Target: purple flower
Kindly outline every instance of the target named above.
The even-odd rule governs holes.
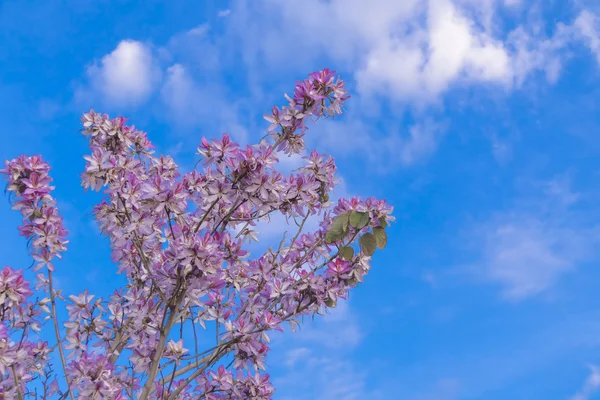
[[[285,178],[277,169],[279,153],[302,154],[310,122],[340,114],[348,96],[342,80],[335,78],[335,72],[324,68],[296,84],[292,97],[286,95],[287,105],[270,109],[268,135],[257,145],[241,147],[226,133],[216,140],[202,138],[198,150],[202,162],[183,175],[171,156],[154,156],[154,147],[146,135],[121,117],[114,118],[91,111],[81,117],[90,150],[81,179],[83,188],[101,191],[104,199],[92,210],[101,232],[110,242],[111,258],[125,283],[106,300],[85,291],[78,295],[62,295],[52,288],[52,273],[67,247],[67,233],[52,194],[50,167],[40,156],[22,156],[6,162],[3,170],[14,207],[24,217],[18,232],[27,239],[37,273],[36,297],[21,272],[7,267],[0,271],[0,393],[11,399],[37,385],[46,396],[94,399],[271,399],[275,391],[266,371],[271,331],[282,331],[285,322],[296,328],[304,316],[318,315],[345,297],[369,273],[371,257],[362,249],[340,258],[341,247],[358,247],[356,237],[378,231],[380,242],[384,226],[393,221],[391,205],[376,199],[341,199],[332,207],[328,196],[337,183],[335,162],[330,156],[314,151],[302,158],[306,164]],[[279,216],[296,222],[298,230],[285,237],[276,248],[254,255],[245,244],[258,239],[257,222]],[[43,327],[42,313],[52,320],[62,354],[53,354],[55,347],[32,336]],[[211,323],[215,340],[204,353],[185,335]],[[60,326],[55,308],[66,306],[68,320]],[[307,221],[318,217],[322,221],[316,230],[306,232]],[[353,223],[339,224],[353,212]],[[64,374],[54,368],[60,359]]]

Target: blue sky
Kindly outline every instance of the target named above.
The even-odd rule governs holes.
[[[279,399],[526,400],[600,400],[600,322],[599,271],[600,213],[600,137],[600,6],[597,1],[519,0],[321,0],[145,1],[69,0],[41,1],[0,1],[0,160],[39,152],[52,164],[58,201],[70,233],[70,250],[57,268],[58,283],[67,294],[86,289],[105,294],[119,282],[109,258],[108,243],[98,235],[89,212],[99,195],[86,193],[78,184],[87,143],[78,132],[80,115],[89,109],[127,117],[185,169],[193,166],[195,149],[202,136],[215,137],[226,131],[243,143],[254,143],[268,127],[261,116],[309,72],[326,67],[336,69],[347,81],[352,97],[342,118],[314,126],[307,135],[308,146],[335,155],[343,182],[337,195],[382,197],[394,204],[397,223],[391,228],[388,249],[375,255],[373,270],[348,301],[325,318],[306,324],[301,333],[275,337],[269,363]],[[1,263],[15,267],[29,266],[25,244],[17,234],[19,216],[10,210],[7,197],[0,211]],[[263,227],[264,241],[274,240],[278,228]],[[292,168],[298,160],[287,159],[284,168]]]

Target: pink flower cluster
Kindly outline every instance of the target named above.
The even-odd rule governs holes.
[[[50,358],[50,350],[47,343],[31,337],[41,329],[40,312],[51,313],[48,304],[54,301],[54,294],[49,290],[50,296],[39,300],[33,300],[29,282],[25,281],[22,271],[5,267],[0,273],[0,394],[10,398],[22,398],[27,391],[27,384],[38,378],[42,379],[44,391],[41,397],[45,398],[55,392],[57,381],[50,382],[51,368],[48,362]],[[13,208],[20,211],[23,217],[23,222],[19,229],[21,234],[27,238],[31,255],[36,262],[34,270],[38,271],[46,266],[49,274],[54,270],[53,259],[61,257],[61,253],[66,250],[66,233],[54,199],[50,194],[53,189],[49,175],[50,167],[38,156],[27,157],[23,156],[6,163],[5,168],[0,171],[7,177],[8,183],[7,191],[14,195]],[[38,286],[48,290],[48,281],[43,273],[38,273]]]
[[[37,261],[36,271],[47,265],[50,271],[53,271],[52,259],[61,257],[61,253],[66,250],[66,239],[67,232],[63,226],[62,219],[58,212],[55,201],[50,194],[53,188],[50,184],[52,180],[49,175],[50,167],[40,156],[22,156],[5,164],[5,168],[0,170],[8,179],[8,191],[14,194],[16,199],[13,203],[13,209],[20,211],[23,217],[23,223],[19,228],[21,235],[31,240],[30,247],[33,259]]]
[[[202,139],[198,152],[202,158],[202,166],[182,175],[172,157],[154,156],[154,148],[145,134],[119,118],[114,119],[91,111],[82,118],[90,149],[81,183],[86,188],[104,191],[105,199],[93,210],[102,233],[110,239],[112,258],[128,282],[105,301],[86,292],[69,298],[64,342],[57,345],[68,353],[63,359],[62,389],[51,381],[43,395],[61,394],[77,398],[154,399],[270,399],[275,391],[265,371],[271,330],[283,331],[283,323],[298,327],[302,316],[324,313],[367,275],[375,245],[382,248],[387,240],[384,230],[391,218],[392,208],[383,201],[352,199],[339,201],[333,208],[328,196],[336,185],[334,159],[314,151],[304,158],[305,166],[286,177],[277,170],[278,152],[302,153],[306,119],[338,115],[347,96],[343,81],[335,79],[333,71],[323,70],[298,83],[288,106],[274,109],[269,117],[269,138],[253,146],[241,147],[226,134],[215,140]],[[52,260],[66,249],[65,231],[50,193],[48,166],[38,157],[22,157],[6,164],[10,191],[15,194],[14,205],[26,218],[20,232],[32,240],[32,254],[39,268],[47,266],[48,275],[39,277],[40,284],[48,286],[53,306],[55,297],[51,284]],[[13,353],[3,350],[2,343],[10,343],[20,320],[10,311],[0,317],[0,377],[6,390],[23,395],[31,373],[18,368],[12,371],[15,361],[3,362]],[[296,222],[295,229],[274,248],[252,258],[245,244],[257,239],[256,224],[278,214]],[[0,276],[0,307],[14,309],[26,303],[31,292],[19,273],[7,268]],[[204,343],[205,352],[198,352],[197,327],[207,328],[209,322],[215,329],[214,343]],[[47,354],[31,351],[25,355],[25,362],[47,363]],[[306,221],[319,216],[322,221],[317,231],[305,232]],[[46,383],[49,374],[42,368],[36,376]],[[47,299],[30,309],[46,308]]]
[[[296,84],[293,99],[286,95],[289,104],[280,109],[274,106],[271,115],[264,115],[265,119],[271,123],[267,132],[276,132],[277,141],[274,147],[278,150],[282,150],[287,154],[299,154],[304,148],[303,137],[307,129],[305,121],[311,117],[319,118],[325,116],[334,116],[342,113],[342,103],[349,98],[344,87],[345,83],[341,80],[335,80],[335,71],[323,70],[309,74],[309,78]]]

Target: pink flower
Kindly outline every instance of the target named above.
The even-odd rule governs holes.
[[[376,199],[341,199],[334,205],[327,199],[337,183],[335,162],[330,156],[313,151],[303,158],[306,164],[285,178],[277,169],[280,151],[288,155],[303,153],[309,124],[319,119],[340,114],[348,97],[343,81],[335,78],[335,72],[324,68],[296,84],[292,97],[286,95],[287,104],[271,109],[266,137],[259,144],[240,147],[227,133],[216,139],[202,138],[198,150],[202,163],[184,175],[171,156],[154,156],[154,148],[147,135],[120,117],[114,118],[91,111],[81,117],[90,152],[85,157],[85,169],[81,177],[83,188],[102,191],[103,200],[92,209],[101,232],[109,240],[112,260],[124,283],[107,301],[85,291],[78,295],[63,295],[49,289],[53,272],[67,247],[67,233],[52,194],[50,167],[40,156],[22,156],[6,162],[3,170],[14,207],[24,219],[18,231],[27,239],[37,273],[36,297],[22,273],[5,266],[0,272],[0,393],[12,398],[33,388],[43,389],[46,396],[92,399],[199,399],[213,400],[246,399],[271,399],[275,391],[266,371],[271,331],[282,331],[284,322],[296,328],[304,316],[315,316],[342,299],[369,273],[371,259],[362,250],[348,260],[338,257],[339,246],[353,246],[348,242],[369,231],[377,232],[381,242],[383,226],[393,221],[391,205]],[[277,247],[262,254],[252,254],[246,243],[259,239],[256,223],[278,216],[296,222],[298,230],[287,235]],[[54,320],[66,358],[63,374],[55,368],[62,357],[54,353],[54,345],[37,340],[36,332],[49,326],[42,323],[42,312]],[[204,353],[186,337],[209,324],[214,341]],[[340,227],[331,220],[353,212],[361,212],[361,227]],[[65,297],[68,320],[60,326],[53,307],[64,307]],[[313,232],[306,231],[307,219],[321,218],[322,222]],[[334,225],[338,231],[332,243],[324,240]]]
[[[22,271],[18,270],[16,271],[7,266],[5,266],[0,272],[0,307],[6,307],[10,308],[17,307],[33,294],[30,288],[29,282],[25,281],[22,274]]]

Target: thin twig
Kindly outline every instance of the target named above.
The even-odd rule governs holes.
[[[48,282],[50,295],[51,305],[52,318],[54,323],[54,328],[56,339],[58,343],[62,343],[56,310],[55,291],[54,293],[53,284],[52,272],[48,269]],[[71,389],[69,380],[67,374],[66,360],[62,346],[58,345],[59,354],[60,356],[61,362],[65,376],[65,380],[67,384],[68,393],[71,400],[74,400],[73,394]]]
[[[21,391],[20,385],[16,370],[16,369],[13,363],[12,368],[13,376],[15,381],[15,385],[17,392],[17,399],[19,400],[23,400],[23,395]]]

